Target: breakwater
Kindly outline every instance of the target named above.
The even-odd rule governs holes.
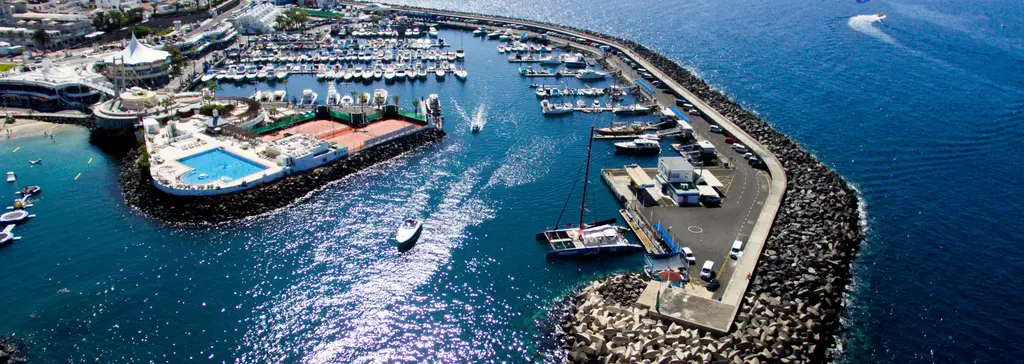
[[[830,361],[837,334],[841,328],[839,318],[844,308],[843,294],[850,279],[850,266],[863,239],[858,195],[851,185],[795,142],[675,62],[637,43],[582,29],[508,18],[416,8],[420,11],[448,16],[467,16],[499,23],[512,23],[570,30],[623,45],[652,64],[755,139],[777,157],[788,176],[783,199],[762,252],[762,258],[752,274],[735,321],[727,335],[715,337],[708,332],[648,318],[646,310],[632,307],[639,278],[616,275],[591,283],[575,296],[573,309],[563,318],[562,345],[569,359],[576,361],[684,360],[819,361]]]
[[[120,179],[125,201],[147,215],[169,223],[197,225],[213,225],[231,222],[272,211],[288,205],[326,184],[442,138],[446,134],[442,129],[428,128],[422,131],[358,153],[338,162],[314,169],[308,172],[285,177],[280,180],[233,194],[213,196],[176,196],[167,194],[155,188],[148,168],[141,167],[137,161],[141,152],[134,151],[123,157]]]
[[[24,346],[21,341],[21,340],[13,336],[0,335],[0,364],[18,364],[27,362],[27,358],[25,353]]]

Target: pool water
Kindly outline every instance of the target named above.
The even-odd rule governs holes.
[[[221,148],[217,148],[195,155],[181,159],[178,161],[194,170],[179,177],[181,181],[188,184],[201,184],[210,183],[220,179],[227,181],[238,179],[267,169],[262,165],[226,151]]]

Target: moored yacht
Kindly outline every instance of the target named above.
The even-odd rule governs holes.
[[[575,77],[580,80],[597,80],[604,79],[607,74],[603,72],[594,71],[594,70],[587,68],[588,69],[583,69],[577,72]]]
[[[646,138],[639,138],[631,141],[614,143],[617,152],[635,154],[657,154],[662,150],[658,141]]]
[[[317,94],[310,89],[304,89],[302,92],[302,97],[300,100],[300,105],[314,105],[318,96]]]

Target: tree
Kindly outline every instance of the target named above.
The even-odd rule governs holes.
[[[420,101],[418,100],[413,100],[412,103],[414,110],[415,113],[419,113],[420,111]]]
[[[164,106],[164,110],[165,114],[168,111],[169,107],[174,105],[175,101],[170,97],[166,97],[159,102],[160,106]]]
[[[361,109],[361,111],[365,112],[364,105],[369,101],[366,93],[364,93],[359,95],[359,102]]]
[[[43,29],[38,29],[33,33],[32,38],[37,45],[39,49],[44,50],[47,48],[47,45],[51,39],[49,34]]]
[[[115,10],[108,11],[106,16],[108,25],[107,26],[107,30],[112,30],[120,28],[125,22],[125,15],[121,11]]]
[[[399,104],[399,96],[396,95],[392,97],[392,101],[393,100],[395,106],[398,106]]]
[[[136,7],[134,8],[128,9],[125,13],[128,23],[133,23],[141,21],[143,18],[143,9],[140,7]]]
[[[95,29],[102,30],[106,29],[107,18],[104,12],[96,12],[92,20],[92,23]]]
[[[170,54],[170,58],[172,69],[172,74],[176,76],[180,75],[185,64],[187,60],[177,47],[172,46],[168,45],[162,49]]]

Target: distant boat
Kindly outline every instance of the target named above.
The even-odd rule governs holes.
[[[468,72],[464,69],[457,69],[454,73],[455,77],[459,80],[461,81],[465,81],[466,80],[468,76]]]
[[[30,165],[34,165],[38,164],[42,162],[42,159],[38,159],[34,160],[30,160],[28,161]]]
[[[419,237],[422,231],[422,223],[419,219],[410,218],[405,220],[397,230],[395,238],[398,244],[400,249],[407,250]]]
[[[34,186],[28,186],[17,192],[18,194],[25,195],[32,195],[37,194],[41,192],[41,187],[33,185]]]
[[[12,183],[16,181],[16,176],[14,172],[12,171],[10,171],[6,173],[6,181]]]
[[[659,142],[657,141],[645,138],[639,138],[632,141],[624,142],[614,143],[617,152],[636,154],[656,154],[660,153],[661,149]]]

